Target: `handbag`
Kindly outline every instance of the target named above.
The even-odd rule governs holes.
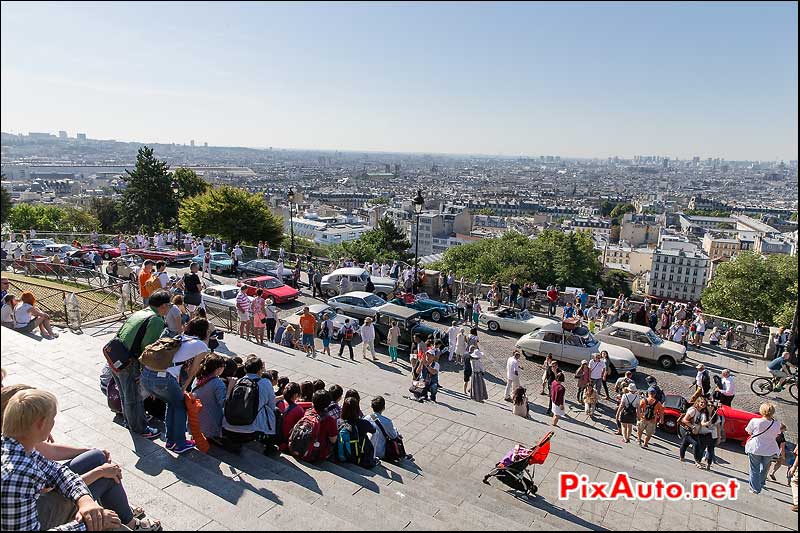
[[[423,380],[416,380],[411,382],[412,384],[408,391],[415,394],[424,394],[426,387],[426,382]]]
[[[407,456],[404,446],[402,436],[398,434],[396,438],[392,439],[389,438],[387,433],[377,418],[377,415],[373,414],[371,418],[372,420],[381,432],[385,439],[386,444],[385,447],[384,459],[391,461],[395,461],[403,459]]]
[[[117,373],[127,367],[130,363],[131,359],[139,357],[141,350],[141,344],[147,329],[150,319],[156,315],[151,315],[140,325],[133,342],[131,350],[127,348],[119,337],[119,333],[103,347],[103,353],[112,372]]]

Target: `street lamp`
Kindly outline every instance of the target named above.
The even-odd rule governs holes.
[[[416,196],[412,201],[414,211],[416,215],[416,224],[415,247],[414,272],[413,292],[416,294],[418,291],[418,254],[419,232],[419,218],[424,206],[424,199],[421,194],[421,190],[418,190]]]
[[[177,196],[179,192],[179,183],[176,181],[178,180],[173,180],[171,184],[171,188],[173,193]]]
[[[290,235],[291,239],[290,246],[290,251],[293,255],[295,252],[295,244],[293,224],[293,206],[294,202],[295,194],[291,186],[288,191],[287,196],[289,201],[290,213]]]
[[[171,183],[171,189],[174,195],[176,203],[176,208],[179,207],[179,196],[180,186],[179,182],[174,178]],[[176,239],[181,243],[181,234],[176,210],[175,226],[176,228]],[[176,248],[181,249],[181,245]]]

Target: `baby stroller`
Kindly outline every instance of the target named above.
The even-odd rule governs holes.
[[[550,451],[550,440],[555,432],[549,432],[534,447],[529,449],[517,444],[483,479],[483,483],[489,485],[489,478],[494,477],[514,490],[522,493],[526,496],[536,494],[538,488],[534,483],[535,464],[543,464]],[[532,469],[528,471],[528,465],[533,465]]]

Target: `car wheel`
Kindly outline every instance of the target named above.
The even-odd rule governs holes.
[[[334,289],[328,289],[326,293],[329,297],[333,297],[338,295],[338,291]]]
[[[111,258],[111,257],[110,253],[106,252],[101,256],[106,260],[110,260]]]
[[[270,297],[265,299],[265,304],[268,305],[273,305],[274,303],[274,299]]]
[[[667,432],[673,434],[678,434],[678,419],[674,416],[665,416],[664,418],[663,429]]]
[[[520,350],[521,354],[526,360],[533,361],[535,360],[534,356],[521,349]]]
[[[488,325],[488,329],[493,332],[497,332],[500,328],[499,329],[499,324],[495,321],[489,321],[487,325]]]
[[[222,273],[222,268],[220,267],[216,267],[214,270],[216,274],[221,275]]]
[[[662,355],[658,360],[660,367],[665,370],[670,370],[676,366],[676,361],[670,356],[666,355]]]
[[[442,321],[441,320],[442,316],[440,312],[436,310],[433,310],[431,314],[431,319],[436,322]]]

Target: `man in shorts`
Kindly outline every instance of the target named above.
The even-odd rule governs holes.
[[[302,343],[308,357],[309,356],[316,357],[315,343],[316,319],[313,314],[310,313],[309,307],[305,306],[303,312],[303,314],[300,319],[300,324],[302,332]]]
[[[323,320],[320,329],[320,336],[323,342],[323,353],[325,353],[329,356],[331,356],[330,349],[330,342],[332,337],[333,327],[333,323],[328,312],[323,315]]]
[[[657,424],[663,422],[663,406],[657,399],[657,390],[652,387],[647,390],[647,397],[641,400],[637,410],[638,424],[638,441],[641,448],[646,449],[651,438],[655,431]],[[642,438],[643,433],[646,435],[643,443]]]

